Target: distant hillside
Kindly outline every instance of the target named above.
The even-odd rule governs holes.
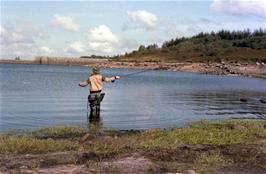
[[[200,33],[192,37],[186,38],[185,37],[173,39],[169,41],[164,42],[160,48],[155,44],[150,45],[146,46],[143,45],[139,46],[139,49],[121,56],[115,56],[114,58],[118,60],[129,61],[148,61],[154,62],[158,61],[173,62],[218,62],[222,60],[234,61],[247,62],[252,62],[257,61],[266,63],[266,29],[259,29],[252,32],[250,30],[238,31],[232,31],[222,30],[218,32],[204,33]]]

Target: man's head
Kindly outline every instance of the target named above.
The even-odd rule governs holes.
[[[92,69],[92,73],[95,74],[100,74],[100,68],[96,67],[95,67],[93,68]]]

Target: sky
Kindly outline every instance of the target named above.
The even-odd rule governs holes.
[[[189,37],[201,32],[205,32],[218,31],[222,29],[233,30],[239,30],[248,29],[252,30],[260,28],[266,29],[266,0],[219,0],[169,1],[13,1],[1,0],[0,27],[0,32],[1,36],[0,41],[0,59],[13,59],[18,56],[22,59],[29,60],[37,56],[78,57],[88,55],[116,55],[138,49],[139,45],[158,44],[159,46],[165,41],[179,37]]]

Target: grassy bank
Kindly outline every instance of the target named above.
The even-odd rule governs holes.
[[[193,169],[200,173],[207,173],[214,170],[237,169],[252,169],[262,171],[266,171],[266,144],[265,140],[266,136],[266,121],[244,120],[229,120],[225,121],[218,121],[212,122],[204,121],[193,123],[183,128],[175,128],[168,130],[153,129],[142,132],[124,132],[105,130],[99,130],[94,127],[93,131],[85,136],[86,130],[80,127],[65,127],[47,128],[37,131],[25,134],[15,135],[0,135],[0,153],[1,157],[0,164],[0,169],[8,171],[3,161],[8,159],[27,154],[38,154],[38,156],[46,155],[52,152],[73,152],[84,155],[72,156],[73,160],[66,160],[66,158],[55,159],[51,165],[66,164],[82,164],[90,162],[108,161],[131,155],[136,153],[150,160],[154,163],[154,170],[158,172],[174,172],[183,171],[186,169]],[[68,155],[68,159],[72,155]]]

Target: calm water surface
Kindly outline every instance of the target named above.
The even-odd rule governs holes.
[[[150,71],[134,75],[109,84],[105,84],[104,90],[106,95],[102,103],[101,120],[102,126],[106,128],[129,129],[142,129],[158,127],[165,128],[176,126],[182,126],[191,121],[206,119],[251,118],[266,118],[266,105],[259,102],[260,98],[266,97],[266,80],[253,78],[206,75],[191,73],[182,73],[162,71]],[[40,65],[0,65],[1,79],[0,114],[0,132],[19,130],[25,130],[57,125],[86,125],[87,119],[87,111],[86,107],[87,103],[88,88],[79,88],[78,82],[87,78],[90,71],[87,67]],[[103,74],[107,76],[119,75],[121,76],[140,71],[139,70],[117,69],[102,69]],[[242,103],[239,98],[248,98],[248,102]]]

